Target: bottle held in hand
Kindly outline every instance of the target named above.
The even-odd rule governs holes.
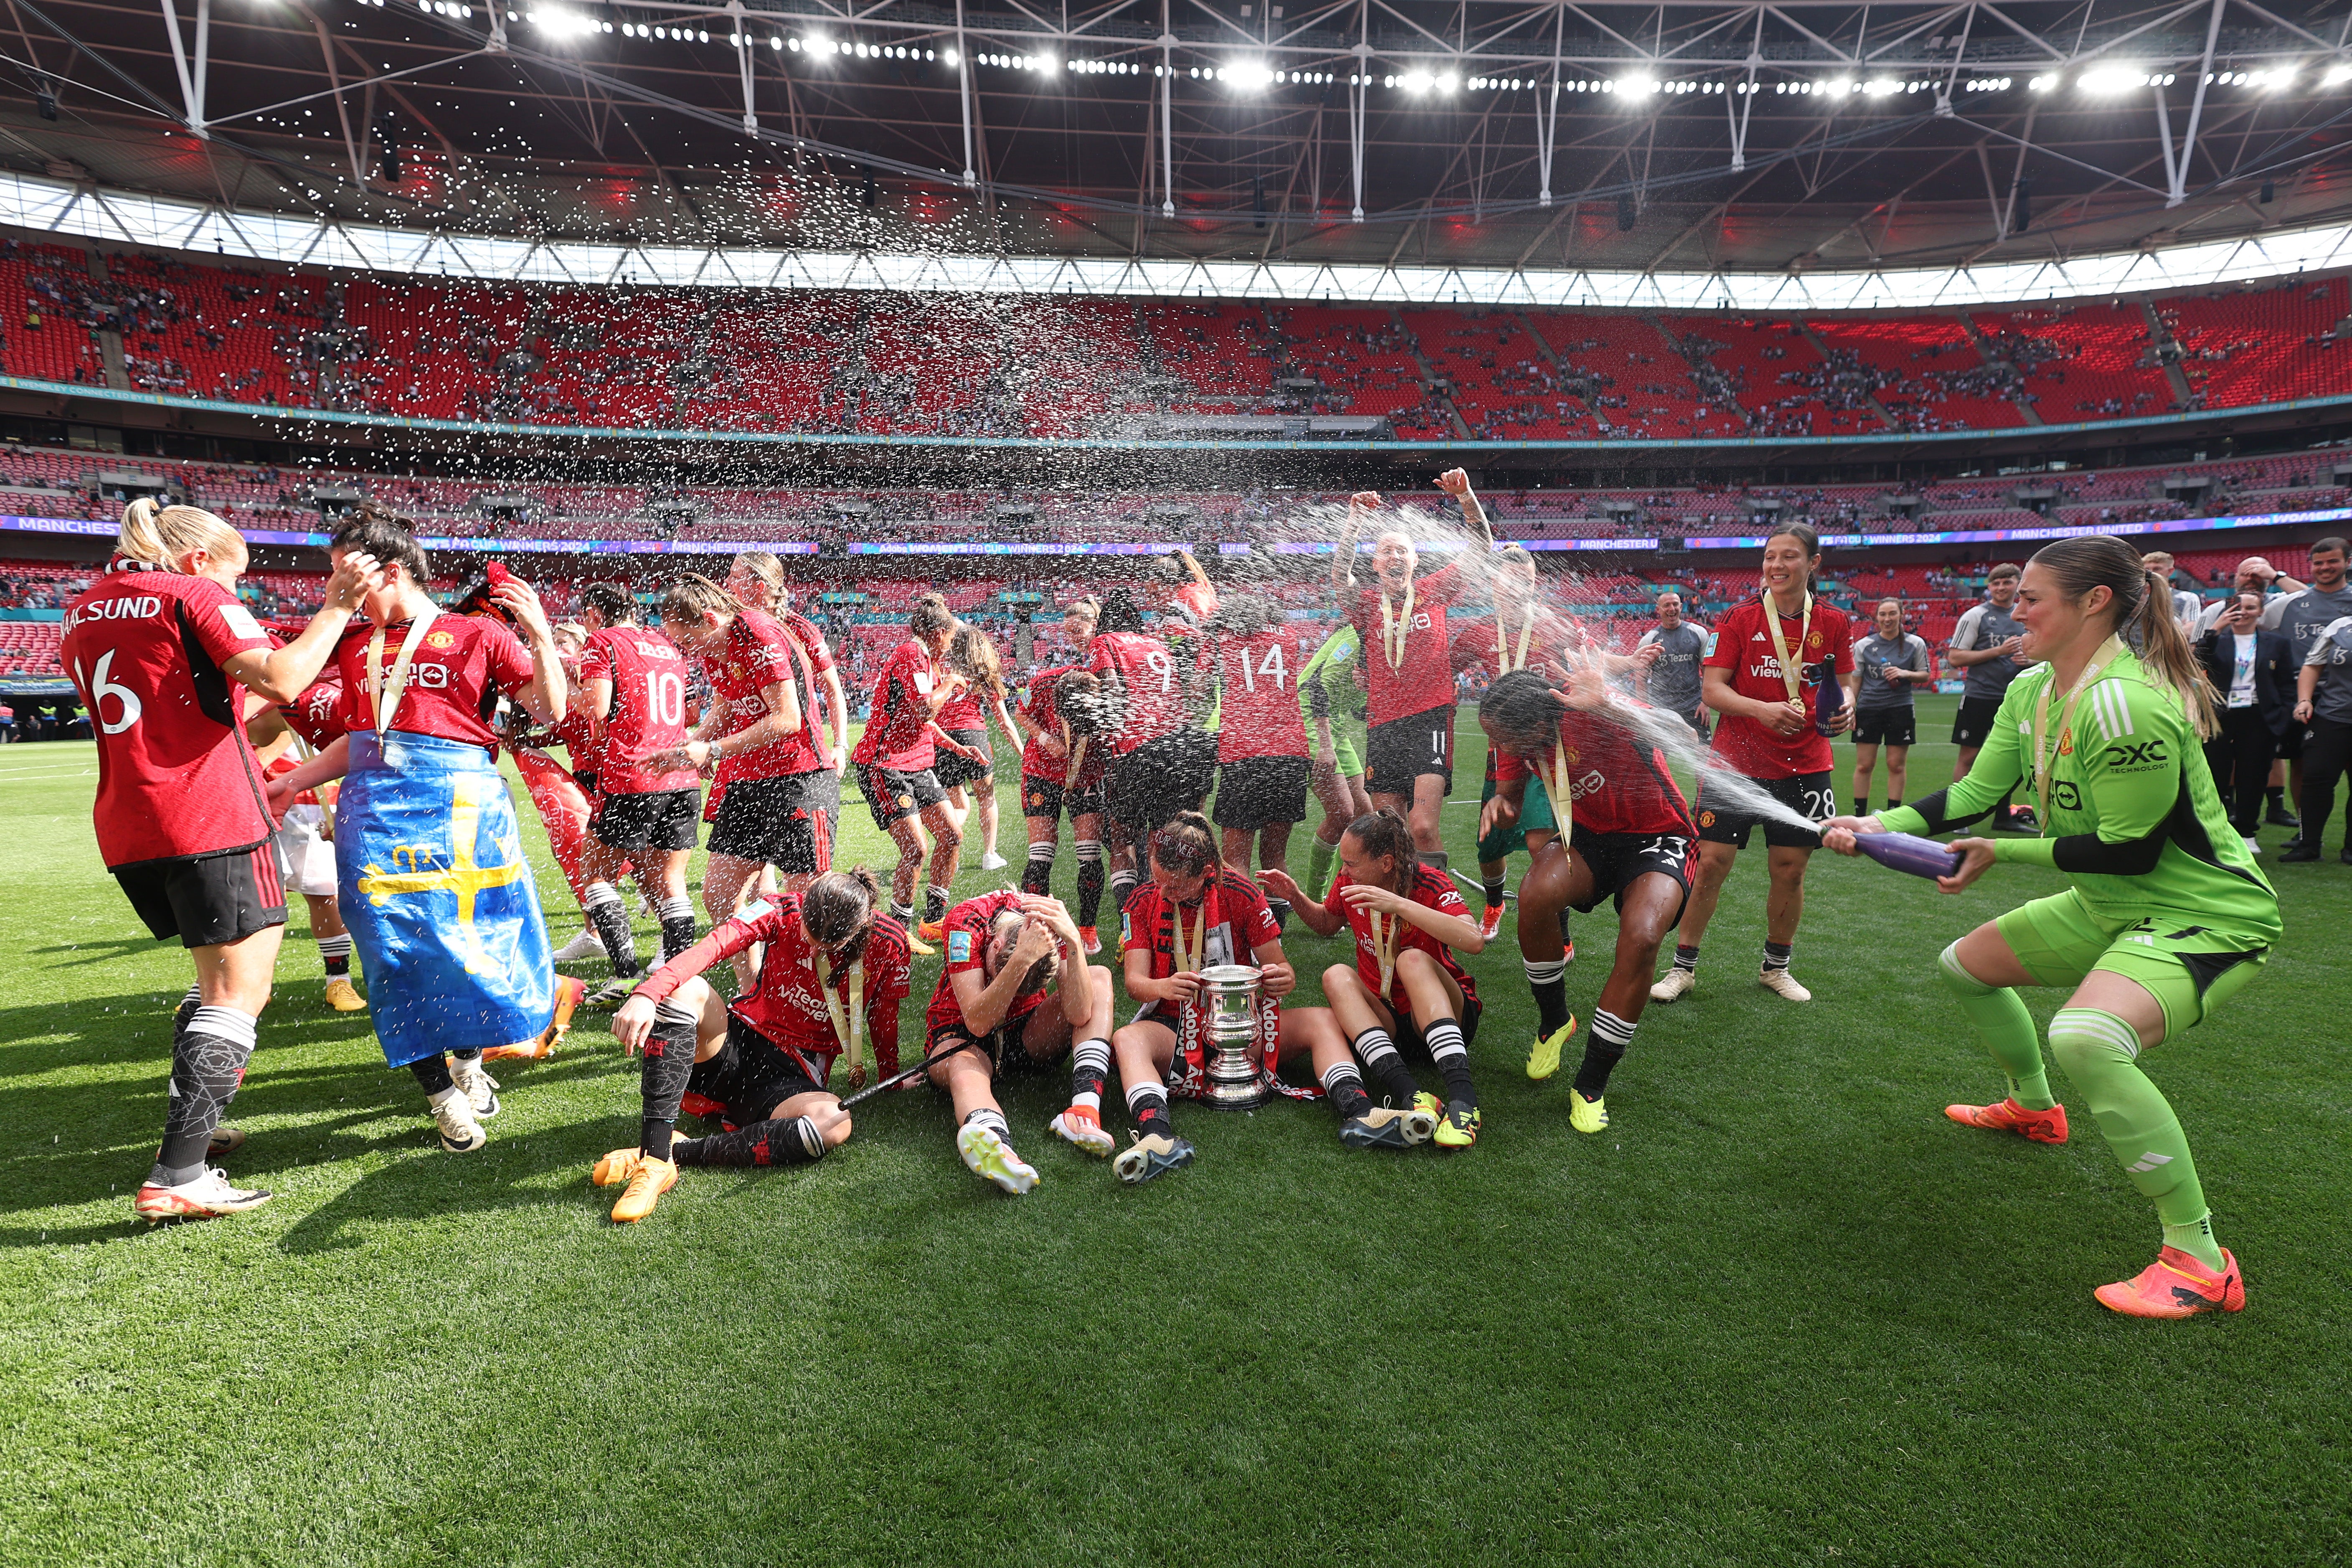
[[[1819,668],[1819,679],[1815,692],[1815,725],[1821,734],[1832,737],[1837,731],[1837,721],[1845,706],[1845,689],[1837,679],[1834,660],[1824,660]]]
[[[1890,868],[1923,878],[1934,879],[1955,875],[1964,858],[1958,853],[1931,839],[1914,835],[1891,833],[1856,833],[1853,841],[1858,851]]]

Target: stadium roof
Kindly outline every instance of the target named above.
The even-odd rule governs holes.
[[[2199,0],[2188,5],[1679,0],[1646,5],[1129,0],[1046,7],[1027,0],[867,4],[413,0],[13,0],[9,97],[0,98],[0,165],[26,174],[335,225],[684,248],[1205,260],[1290,265],[1694,274],[1984,266],[2165,248],[2352,220],[2343,142],[2352,132],[2352,9]]]

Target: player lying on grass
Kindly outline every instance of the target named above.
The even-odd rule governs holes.
[[[1358,818],[1340,838],[1340,869],[1327,902],[1309,899],[1284,871],[1268,870],[1266,885],[1291,901],[1303,924],[1321,937],[1349,928],[1357,944],[1355,963],[1328,968],[1322,979],[1326,999],[1363,1068],[1379,1082],[1391,1110],[1417,1109],[1434,1121],[1433,1137],[1441,1147],[1462,1150],[1475,1144],[1482,1124],[1466,1055],[1480,1016],[1475,984],[1454,954],[1480,952],[1485,941],[1449,875],[1419,860],[1404,818],[1387,809]],[[1401,1052],[1423,1046],[1446,1085],[1444,1100],[1419,1090]],[[1344,1122],[1365,1113],[1344,1080],[1337,1087],[1326,1082]],[[1396,1136],[1411,1143],[1423,1124],[1398,1122]]]
[[[1087,964],[1080,934],[1059,900],[1007,889],[981,895],[951,908],[945,921],[946,958],[927,1014],[927,1053],[939,1060],[929,1072],[933,1083],[949,1093],[958,1125],[957,1148],[967,1167],[1010,1193],[1026,1193],[1039,1176],[1013,1149],[1006,1121],[992,1090],[998,1078],[1028,1076],[1046,1071],[1066,1055],[1107,1060],[1114,1001],[1109,970]]]
[[[614,1016],[613,1032],[628,1053],[643,1051],[641,1132],[637,1146],[612,1151],[596,1163],[591,1177],[597,1185],[627,1184],[611,1214],[616,1223],[642,1220],[688,1166],[758,1166],[812,1163],[849,1138],[852,1122],[828,1085],[836,1058],[847,1058],[845,1075],[853,1089],[866,1081],[868,1058],[884,1076],[897,1070],[899,1005],[909,993],[910,952],[903,922],[879,912],[881,882],[864,867],[816,876],[803,893],[754,902],[641,981]],[[757,944],[766,952],[752,991],[724,1002],[701,974]],[[722,1131],[698,1139],[677,1140],[673,1127],[690,1091],[699,1105],[722,1112]]]
[[[1183,813],[1151,835],[1147,844],[1150,879],[1131,896],[1122,917],[1123,967],[1127,994],[1143,1005],[1111,1038],[1128,1104],[1139,1125],[1135,1143],[1114,1162],[1121,1181],[1138,1184],[1192,1163],[1194,1147],[1175,1133],[1168,1105],[1171,1093],[1198,1099],[1205,1093],[1210,1049],[1202,993],[1204,973],[1218,966],[1245,965],[1258,970],[1262,997],[1269,1007],[1296,990],[1297,976],[1282,948],[1279,927],[1263,893],[1246,877],[1220,863],[1209,822],[1198,813]],[[1353,1071],[1345,1038],[1328,1008],[1296,1008],[1276,1012],[1270,1034],[1261,1016],[1260,1047],[1251,1053],[1267,1079],[1284,1057],[1310,1058],[1318,1073],[1344,1063]],[[1057,1134],[1097,1155],[1110,1152],[1114,1142],[1100,1127],[1097,1108],[1108,1066],[1099,1057],[1083,1051],[1074,1058],[1073,1103],[1053,1124]]]
[[[1526,1065],[1530,1079],[1548,1079],[1558,1070],[1562,1047],[1577,1026],[1565,1004],[1561,930],[1568,910],[1589,912],[1605,898],[1612,900],[1620,921],[1614,963],[1602,988],[1570,1096],[1571,1126],[1591,1134],[1610,1125],[1603,1097],[1612,1069],[1626,1051],[1647,1002],[1658,950],[1678,921],[1690,889],[1695,826],[1661,749],[1639,731],[1634,706],[1612,696],[1601,664],[1583,660],[1562,689],[1531,670],[1500,676],[1482,698],[1478,718],[1498,763],[1496,793],[1482,812],[1481,836],[1515,819],[1531,774],[1549,776],[1549,798],[1568,836],[1544,841],[1521,885],[1517,931],[1525,971],[1538,1009],[1537,1041]]]
[[[1952,942],[1940,960],[1946,983],[2007,1078],[2008,1096],[1997,1104],[1948,1106],[1953,1120],[2054,1144],[2067,1140],[2067,1119],[2048,1081],[2032,1020],[2015,986],[2070,986],[2048,1029],[2051,1050],[2084,1098],[2127,1177],[2156,1206],[2164,1234],[2158,1260],[2134,1279],[2100,1287],[2095,1298],[2119,1313],[2168,1318],[2243,1308],[2245,1288],[2234,1256],[2218,1245],[2186,1136],[2167,1100],[2138,1065],[2145,1052],[2196,1026],[2258,973],[2283,931],[2275,895],[2225,814],[2199,742],[2213,726],[2212,692],[2174,619],[2168,588],[2114,536],[2090,536],[2051,543],[2026,566],[2019,593],[2026,653],[2040,660],[2012,681],[1969,773],[1946,791],[1873,817],[1835,819],[1828,847],[1853,855],[1856,833],[1936,833],[1980,819],[2022,782],[2033,787],[2040,837],[1957,839],[1962,865],[1938,886],[1957,894],[2001,861],[2054,868],[2073,881],[2070,890],[2027,903]]]

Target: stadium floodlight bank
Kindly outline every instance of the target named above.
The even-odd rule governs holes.
[[[1755,272],[1412,267],[629,246],[433,232],[263,213],[0,172],[0,225],[96,242],[171,249],[278,265],[334,268],[432,279],[566,285],[1117,297],[1612,310],[1827,311],[2034,303],[2249,283],[2352,267],[2352,225],[2320,226],[2152,248],[1969,267]]]

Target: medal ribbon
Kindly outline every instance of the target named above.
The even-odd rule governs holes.
[[[2055,757],[2048,749],[2052,742],[2047,723],[2055,672],[2044,685],[2037,703],[2032,725],[2033,768],[2038,806],[2037,817],[2044,836],[2052,835],[2048,814]],[[2112,635],[2096,650],[2067,692],[2061,709],[2058,730],[2062,736],[2068,731],[2078,700],[2093,681],[2126,650],[2120,637]]]
[[[1558,832],[1565,844],[1572,827],[1572,801],[1563,734],[1555,740],[1552,772],[1546,781],[1550,795]]]
[[[1391,994],[1403,924],[1402,916],[1387,916],[1379,911],[1367,910],[1367,917],[1378,957],[1381,998],[1386,1000]]]
[[[847,977],[846,1005],[832,986],[833,973],[829,958],[820,951],[813,956],[820,991],[835,1034],[842,1045],[849,1073],[855,1074],[862,1068],[864,1060],[863,1044],[866,1012],[864,1001],[866,973],[862,956],[851,965]]]
[[[1417,589],[1412,582],[1408,580],[1401,616],[1397,614],[1385,588],[1381,591],[1381,614],[1384,651],[1392,672],[1401,672],[1414,612]]]
[[[1530,642],[1537,625],[1537,614],[1532,608],[1519,633],[1515,662],[1506,642],[1506,633],[1502,616],[1498,614],[1496,619],[1496,634],[1498,673],[1508,673],[1527,668]]]
[[[378,626],[371,636],[366,655],[366,682],[379,738],[385,732],[409,684],[414,658],[430,624],[439,614],[437,607],[429,605],[413,620],[386,680],[382,663],[386,638],[383,628]]]
[[[1801,668],[1792,661],[1779,624],[1781,616],[1767,587],[1762,594],[1765,616],[1789,700],[1792,704],[1801,704],[1802,677]],[[1809,588],[1804,595],[1798,647],[1800,656],[1809,642],[1811,617],[1815,605]]]

